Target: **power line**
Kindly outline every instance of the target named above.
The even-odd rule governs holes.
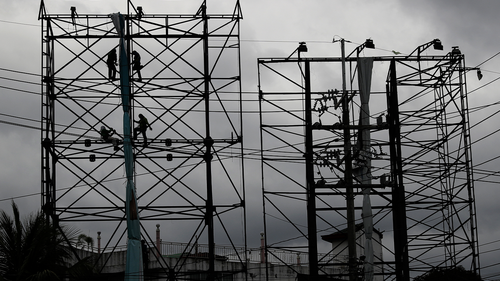
[[[0,70],[5,71],[17,73],[27,75],[41,77],[39,74],[36,74],[28,72],[23,71],[15,70],[5,68],[1,68],[0,66]]]
[[[0,121],[2,123],[19,126],[39,130],[40,128],[32,126],[20,124],[12,122],[6,121]],[[26,72],[18,71],[2,68],[0,70],[13,72],[16,73],[35,76],[40,77],[40,75]],[[475,89],[470,91],[469,93],[473,93],[499,80],[500,78],[497,78]],[[2,88],[23,92],[31,94],[35,94],[40,95],[40,93],[13,88],[10,87],[0,86]],[[30,82],[14,79],[0,77],[0,79],[4,79],[16,82],[25,83],[35,85],[42,85],[34,82]],[[500,51],[491,57],[486,60],[482,63],[477,66],[479,67],[500,54]],[[476,109],[480,110],[499,104],[497,103],[485,105]],[[480,139],[481,141],[487,137],[492,136],[490,135]],[[257,92],[249,92],[247,93],[257,94]],[[14,117],[17,118],[24,119],[29,120],[21,117]],[[20,197],[30,196],[29,195],[25,195]],[[258,41],[256,40],[247,40],[250,41]],[[285,41],[278,41],[281,42],[287,42]],[[489,117],[490,118],[497,113]],[[5,114],[0,114],[1,115],[7,115]],[[477,143],[479,141],[473,143]],[[322,42],[325,43],[327,42]],[[35,120],[30,120],[33,121]]]
[[[24,23],[11,21],[1,20],[0,21],[0,22],[19,25],[29,26],[36,27],[40,27],[39,25],[33,24]]]
[[[39,96],[42,95],[38,92],[31,91],[25,90],[23,90],[15,88],[4,86],[0,86],[0,88],[14,91],[25,93],[33,95],[37,95]]]
[[[72,189],[73,188],[86,187],[92,184],[97,185],[95,184],[101,183],[114,182],[112,181],[124,180],[127,178],[125,177],[118,177],[120,178],[116,178],[102,181],[98,182],[94,182],[89,184],[83,184],[71,187],[65,187],[56,189],[56,191],[60,191]],[[36,192],[38,193],[34,193],[22,195],[6,198],[0,199],[0,203],[1,202],[9,200],[29,197],[33,196],[37,196],[41,195],[41,192]],[[256,154],[261,152],[257,150],[253,150],[253,152],[249,153],[245,153],[240,157],[244,157],[246,156]],[[221,161],[228,160],[229,160],[235,157],[228,156],[224,156],[226,157],[220,157]],[[136,174],[135,176],[139,177],[152,174],[149,172],[145,172],[140,174]],[[165,172],[166,170],[164,169],[162,170],[152,171],[152,173],[156,173]],[[196,165],[197,164],[191,164],[187,165],[182,166],[185,167]],[[244,159],[256,160],[260,160],[258,159],[253,159],[249,157],[248,157]]]
[[[498,52],[497,53],[493,55],[489,58],[484,61],[476,66],[476,68],[477,68],[489,61],[499,55],[500,55],[500,51]]]

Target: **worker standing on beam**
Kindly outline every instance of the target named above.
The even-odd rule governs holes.
[[[139,124],[138,126],[134,128],[134,140],[138,139],[137,138],[137,133],[140,131],[144,139],[144,147],[148,146],[147,145],[147,137],[146,132],[148,127],[151,131],[152,129],[152,128],[149,123],[146,117],[145,117],[141,114],[139,114],[139,121],[134,120],[134,122]]]
[[[117,60],[117,54],[116,49],[113,48],[108,54],[106,64],[107,62],[108,70],[108,78],[113,81],[117,80],[116,79],[116,75],[117,69],[116,70]]]
[[[142,81],[141,69],[144,67],[141,64],[141,58],[138,52],[137,51],[133,51],[132,53],[133,57],[132,64],[132,70],[135,70],[137,73],[138,77],[137,81],[140,82]]]

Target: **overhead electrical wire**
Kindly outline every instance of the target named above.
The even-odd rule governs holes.
[[[4,68],[0,68],[0,70],[7,71],[29,75],[40,77],[38,76],[40,75],[31,73],[26,72],[13,70]],[[24,81],[22,80],[8,78],[4,78],[5,79],[18,82],[31,84],[38,85],[42,85],[37,83]],[[40,95],[40,93],[30,91],[26,91],[14,88],[9,87],[9,89],[15,90],[19,90],[23,92],[27,92],[27,93]],[[8,124],[14,125],[16,124],[11,122],[5,121],[0,121],[1,122]],[[487,84],[490,84],[499,79],[497,79]],[[26,126],[25,127],[29,128],[33,128],[35,127]],[[91,101],[90,101],[82,100],[88,102],[93,102]],[[475,89],[471,91],[475,91],[477,89]],[[489,61],[492,57],[488,59]],[[111,104],[114,106],[115,106],[115,104]],[[481,86],[481,88],[483,87],[485,86]],[[495,54],[498,55],[499,53]],[[1,78],[3,78],[4,77],[0,77]]]
[[[253,42],[257,42],[280,43],[294,43],[297,41],[290,41],[268,40],[247,40],[243,39],[240,41]],[[9,87],[1,86],[1,88],[18,91],[20,92],[32,94],[40,94],[34,92],[23,90],[13,88]],[[30,26],[39,27],[39,25],[31,24],[27,24],[23,23],[0,20],[0,22]],[[4,121],[0,121],[1,122],[6,124],[17,125],[28,128],[35,129],[40,129],[32,126],[17,124],[12,122]],[[493,81],[489,82],[489,83],[478,88],[470,92],[471,93],[480,89],[494,82],[500,78],[498,78]],[[310,43],[332,43],[325,41],[307,41]],[[482,65],[500,53],[500,52],[489,59],[485,61],[477,66],[478,67]],[[490,265],[482,268],[487,268],[496,265],[500,264],[500,262],[496,264]],[[487,104],[483,108],[494,106],[494,104]],[[489,275],[487,278],[493,277],[498,275]],[[386,50],[384,51],[394,52],[390,50]],[[377,48],[377,49],[384,50],[384,49]]]
[[[4,68],[0,68],[0,70],[16,73],[40,77],[40,75],[27,72],[8,69]],[[0,77],[0,79],[6,79],[12,81],[23,83],[28,83],[28,84],[40,86],[41,84],[33,82],[23,81],[23,80]],[[36,92],[23,90],[15,88],[10,87],[0,86],[1,87],[12,90],[23,92],[25,93],[41,95],[40,93]],[[500,54],[500,52],[496,53],[496,54],[489,58],[484,62],[479,65],[481,65],[490,60],[499,54]],[[8,121],[0,121],[1,122],[8,124],[14,125],[16,124]],[[481,88],[485,87],[486,85],[483,85],[478,88],[471,91],[469,92],[473,92],[476,91]],[[488,85],[496,81],[500,78],[490,81],[487,85]],[[256,92],[247,92],[249,93],[256,94]],[[28,128],[34,128],[29,126],[24,126]],[[490,104],[484,107],[491,106],[493,106]],[[115,106],[115,103],[111,105]],[[257,111],[253,111],[254,114]],[[93,102],[91,101],[85,101],[88,102]],[[496,114],[493,114],[490,118],[494,115]],[[157,109],[161,109],[163,108],[159,108]],[[477,124],[473,126],[473,127],[477,125]],[[475,141],[478,142],[479,140]]]
[[[12,21],[0,20],[0,22],[5,23],[12,24],[21,25],[35,27],[40,27],[40,25],[35,24],[31,24],[18,22]]]
[[[0,120],[1,123],[39,130],[39,127],[31,126],[8,121]],[[0,88],[31,94],[41,95],[40,93],[26,90],[18,89],[12,87],[0,86]],[[4,79],[10,81],[40,86],[40,83],[31,82],[8,78],[0,77],[0,79]],[[500,104],[497,102],[469,109],[475,111],[480,111],[490,107]],[[468,92],[473,93],[499,80],[499,77]],[[35,76],[40,77],[40,75],[0,68],[0,70],[9,71],[17,73],[31,75]],[[489,137],[497,133],[500,129],[493,132],[477,140],[473,142],[476,143]],[[2,115],[14,118],[18,118],[23,120],[40,122],[39,121],[22,117],[10,116],[0,113]],[[478,67],[484,64],[493,58],[500,54],[500,51],[487,60],[477,66]],[[35,194],[23,195],[15,198],[20,198],[39,195],[41,193],[36,193]],[[498,242],[499,240],[494,241],[479,245],[482,246]],[[500,264],[500,263],[490,265],[481,267],[483,268],[488,268]],[[498,111],[487,118],[491,118],[499,113]],[[251,94],[257,94],[257,92],[245,92]],[[11,200],[10,199],[0,199],[0,201]],[[489,252],[495,251],[500,249],[497,249],[488,251]],[[258,40],[245,40],[250,42]],[[489,160],[483,162],[479,165],[483,164],[489,161]],[[279,42],[288,42],[286,41],[276,41]],[[316,43],[327,43],[325,42],[318,42]],[[477,126],[479,124],[475,124],[473,127]],[[1,20],[0,22],[7,22]],[[275,41],[268,41],[271,42],[277,42]],[[37,24],[32,26],[38,26]],[[493,174],[498,172],[492,172]],[[488,278],[492,278],[489,275]],[[261,42],[266,42],[264,41],[258,41]],[[498,157],[492,158],[497,159]],[[485,122],[482,121],[478,123]],[[258,151],[256,149],[255,153]]]
[[[23,195],[5,198],[0,198],[0,202],[14,199],[23,198],[34,196],[40,196],[41,192],[37,192],[35,193],[27,194]],[[260,151],[256,149],[245,149],[252,151],[248,153],[243,153],[245,154],[239,157],[247,157],[244,159],[253,159],[248,157],[249,156],[260,153]],[[73,188],[88,187],[89,185],[90,184],[86,183],[84,184],[83,184],[71,187],[64,187],[56,189],[57,191],[68,190]],[[126,179],[125,175],[124,177],[122,177],[100,181],[103,183],[111,182],[116,181],[121,181],[125,179]],[[229,156],[225,156],[219,159],[223,160],[229,160],[235,157],[230,155]],[[136,174],[135,176],[139,177],[148,175],[151,173],[149,172],[143,172],[145,173]],[[161,170],[153,171],[153,173],[158,173],[165,172],[165,169]],[[27,126],[20,126],[23,127],[27,127],[35,129],[40,129],[35,127]],[[185,167],[193,165],[197,165],[195,164],[189,164],[184,166]],[[252,160],[258,160],[260,159],[256,158]],[[94,184],[98,184],[96,183],[91,183]]]

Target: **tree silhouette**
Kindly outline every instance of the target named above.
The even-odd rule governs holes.
[[[76,229],[71,229],[64,226],[57,226],[46,219],[42,212],[38,212],[30,215],[22,220],[16,203],[12,202],[12,208],[13,216],[11,217],[4,211],[0,209],[0,280],[61,280],[69,274],[68,270],[72,268],[77,268],[80,272],[83,265],[71,266],[66,262],[71,258],[71,251],[67,243],[74,243],[77,233]]]
[[[87,246],[87,250],[92,251],[93,249],[94,241],[92,237],[84,234],[80,234],[77,241],[76,246],[79,247],[79,246],[83,248],[81,249],[85,249],[85,246]]]

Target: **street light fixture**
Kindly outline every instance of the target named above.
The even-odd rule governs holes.
[[[297,52],[299,60],[300,60],[300,54],[303,52],[307,52],[308,50],[306,43],[307,42],[299,42],[299,46],[293,51],[287,59],[287,60],[289,59]]]
[[[372,39],[366,39],[364,43],[354,49],[347,57],[347,58],[349,57],[356,52],[357,57],[359,57],[359,55],[364,48],[374,49],[375,47],[375,46]]]
[[[439,39],[435,39],[431,42],[433,43],[433,48],[436,50],[443,50],[443,46],[440,40]]]
[[[419,46],[411,53],[406,57],[408,57],[412,56],[416,51],[417,53],[417,57],[420,58],[421,53],[427,49],[432,46],[436,50],[443,50],[443,46],[440,39],[435,39],[427,43],[423,44]]]

